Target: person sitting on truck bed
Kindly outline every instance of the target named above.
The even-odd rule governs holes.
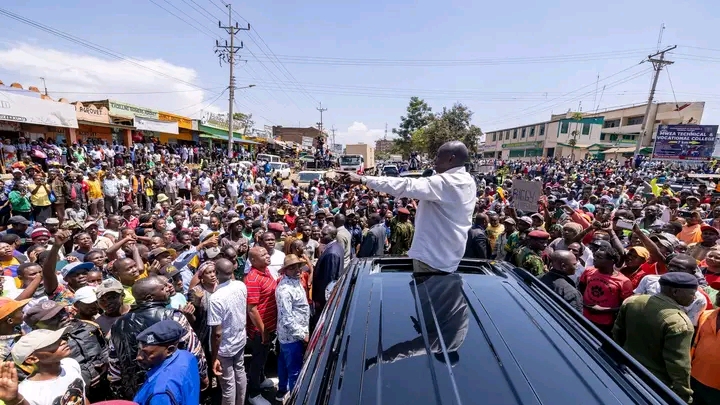
[[[392,195],[397,198],[406,197],[420,200],[417,211],[415,223],[416,229],[408,256],[413,259],[414,272],[441,272],[452,273],[456,270],[463,256],[475,206],[476,196],[476,185],[473,178],[465,169],[464,165],[468,158],[468,150],[462,142],[452,141],[443,144],[438,150],[434,163],[437,174],[429,177],[416,178],[360,176],[352,173],[345,173],[341,179],[348,184],[363,184],[372,189]]]

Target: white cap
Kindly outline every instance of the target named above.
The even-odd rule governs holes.
[[[54,331],[43,329],[34,330],[23,336],[16,342],[11,351],[12,357],[16,364],[20,365],[24,363],[27,358],[37,350],[52,345],[61,339],[66,329],[67,328],[61,328],[60,330]]]
[[[85,304],[91,304],[97,302],[97,297],[95,291],[95,287],[89,286],[85,286],[77,290],[74,295],[75,301],[81,302]]]

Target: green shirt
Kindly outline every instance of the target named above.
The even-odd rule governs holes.
[[[415,230],[413,225],[409,221],[399,222],[396,217],[391,219],[390,223],[391,235],[391,241],[390,253],[398,255],[407,255],[408,250],[410,249]]]
[[[690,353],[694,329],[691,321],[681,307],[672,299],[662,294],[654,295],[637,295],[630,297],[624,301],[618,314],[613,330],[613,338],[624,349],[678,395],[682,399],[687,402],[691,397],[692,391],[690,387],[691,358]]]
[[[516,260],[515,264],[520,267],[528,271],[535,276],[539,277],[546,273],[545,265],[540,255],[536,252],[527,247],[523,247],[519,249],[516,255]]]
[[[12,211],[19,212],[31,212],[31,205],[30,200],[19,192],[15,190],[10,192],[8,197],[11,205]]]

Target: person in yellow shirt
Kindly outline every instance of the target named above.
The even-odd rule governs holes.
[[[88,178],[85,182],[87,186],[87,192],[88,208],[90,213],[93,217],[97,217],[98,214],[104,212],[104,202],[101,183],[98,179],[96,173],[90,171]]]
[[[489,212],[488,217],[489,223],[486,228],[486,232],[491,249],[491,252],[494,256],[496,248],[496,244],[498,237],[504,233],[505,229],[504,225],[500,223],[498,214],[494,212]]]
[[[43,175],[37,172],[34,176],[34,184],[29,187],[31,191],[29,199],[32,205],[32,209],[34,220],[37,222],[44,223],[46,219],[52,215],[51,201],[49,200],[50,190]]]

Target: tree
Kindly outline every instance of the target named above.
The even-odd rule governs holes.
[[[582,113],[578,112],[572,113],[571,119],[576,123],[575,130],[571,131],[571,138],[568,143],[572,147],[571,154],[571,161],[575,161],[575,150],[577,143],[577,138],[579,134],[578,129],[579,123],[582,121],[583,117]]]
[[[477,143],[482,133],[480,128],[471,124],[471,120],[473,113],[468,107],[457,102],[451,109],[444,108],[442,113],[435,118],[422,133],[424,139],[425,151],[431,157],[435,155],[442,144],[449,141],[457,140],[463,142],[471,153],[477,152]]]
[[[233,120],[241,122],[243,126],[243,135],[247,135],[250,131],[251,132],[255,122],[252,119],[252,114],[246,114],[238,112],[239,113],[233,113]]]
[[[395,146],[393,149],[405,157],[409,157],[414,148],[413,141],[413,134],[417,131],[427,126],[433,119],[432,111],[426,102],[418,97],[411,97],[409,104],[406,110],[408,115],[401,117],[399,128],[395,128],[391,131],[399,137],[394,140]]]

